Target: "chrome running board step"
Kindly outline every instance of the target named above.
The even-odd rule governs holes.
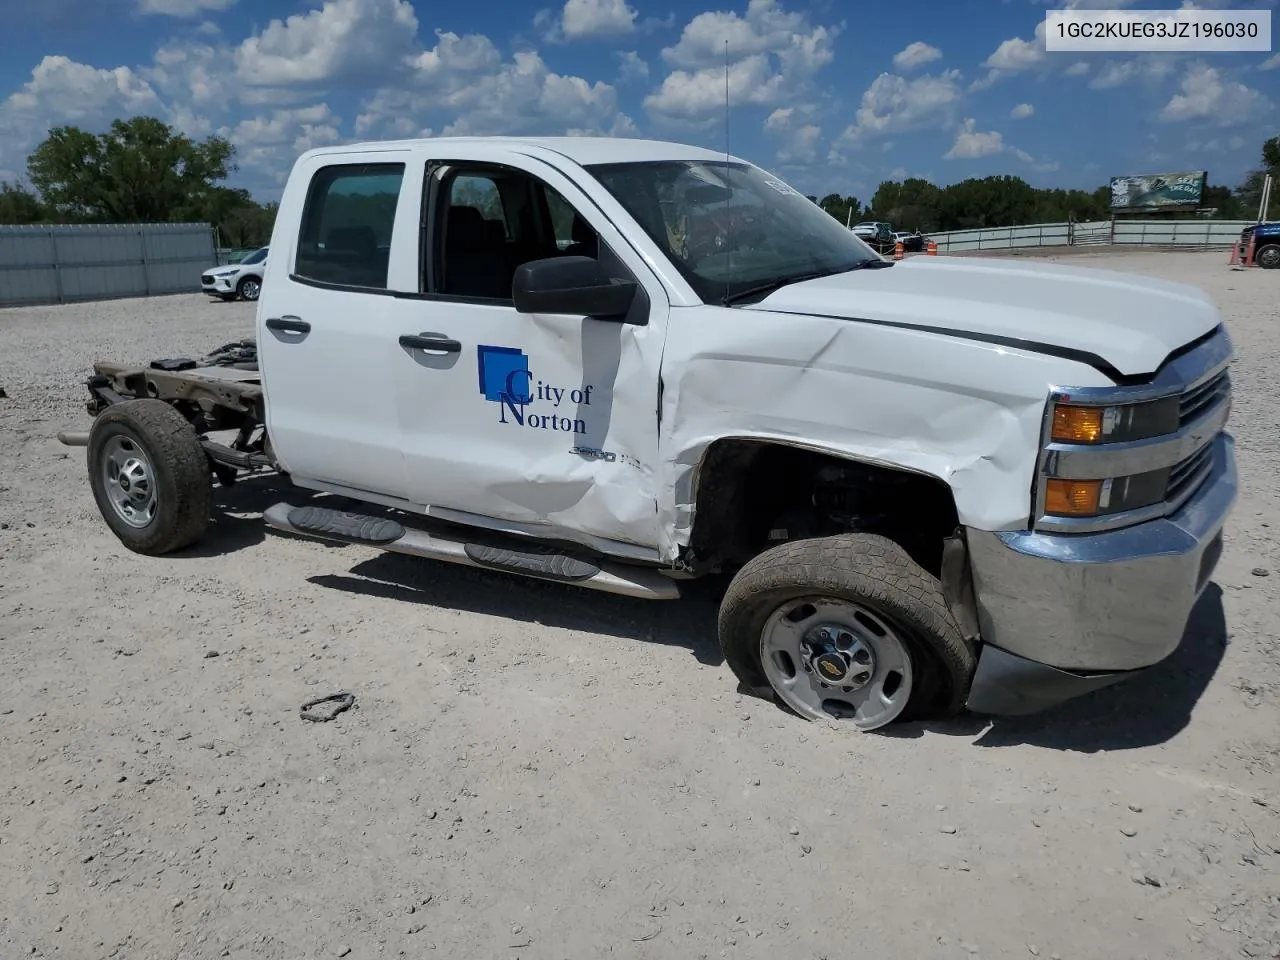
[[[654,570],[622,564],[580,559],[535,543],[501,546],[473,543],[406,526],[394,520],[314,506],[296,507],[278,502],[263,513],[266,525],[281,531],[314,538],[367,545],[392,552],[575,585],[609,593],[645,599],[679,599],[679,586],[671,579]]]

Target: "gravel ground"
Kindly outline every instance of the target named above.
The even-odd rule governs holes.
[[[0,434],[12,455],[0,478],[0,956],[85,958],[562,957],[1226,958],[1280,956],[1280,558],[1273,532],[1280,524],[1277,274],[1230,271],[1217,253],[1074,255],[1071,259],[1199,283],[1218,298],[1238,347],[1234,420],[1243,488],[1220,568],[1177,653],[1148,675],[1033,718],[904,726],[876,736],[806,723],[739,693],[717,653],[710,603],[648,604],[264,532],[257,513],[278,496],[270,481],[235,487],[207,544],[180,556],[154,560],[126,553],[95,513],[81,452],[56,443],[56,430],[85,423],[83,379],[93,358],[144,359],[200,352],[251,332],[252,307],[187,297],[0,311]],[[299,703],[342,688],[358,694],[358,708],[325,725],[300,722]]]

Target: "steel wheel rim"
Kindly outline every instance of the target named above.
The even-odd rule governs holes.
[[[910,653],[900,631],[889,620],[861,604],[831,598],[817,597],[791,600],[777,608],[767,620],[760,638],[760,658],[766,677],[781,699],[795,712],[811,719],[846,720],[862,730],[873,730],[892,722],[903,712],[910,698],[914,681]],[[834,677],[840,662],[846,671],[842,677]]]
[[[1270,248],[1263,251],[1258,258],[1258,263],[1268,267],[1272,267],[1280,263],[1280,249],[1274,249]]]
[[[150,459],[139,443],[126,436],[112,436],[103,447],[102,477],[107,498],[116,515],[127,525],[136,529],[145,528],[154,520],[157,508],[154,471]]]
[[[251,300],[257,300],[260,293],[260,284],[255,281],[251,280],[245,282],[243,286],[243,294],[246,299]]]

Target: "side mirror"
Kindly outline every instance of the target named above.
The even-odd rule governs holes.
[[[513,277],[512,296],[515,308],[521,313],[579,314],[602,320],[624,320],[636,296],[636,283],[629,281],[618,281],[611,278],[599,262],[588,257],[564,256],[527,262],[518,267]]]

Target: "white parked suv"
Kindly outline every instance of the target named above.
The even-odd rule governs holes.
[[[269,247],[263,247],[251,253],[236,264],[207,270],[201,275],[201,285],[203,292],[227,300],[233,300],[238,297],[250,301],[257,301],[260,295],[264,275],[266,270]]]
[[[866,730],[909,717],[1033,711],[1130,676],[1164,659],[1178,646],[1193,605],[1213,574],[1238,483],[1228,423],[1232,347],[1216,306],[1199,289],[1126,274],[1045,263],[941,257],[888,261],[788,184],[749,163],[683,144],[600,138],[519,139],[494,136],[361,144],[314,149],[297,160],[283,193],[257,315],[256,367],[240,344],[204,360],[167,359],[144,367],[99,361],[89,382],[92,430],[65,440],[87,444],[88,478],[105,522],[130,550],[157,555],[192,545],[211,523],[211,475],[226,485],[260,469],[288,477],[294,492],[264,512],[267,524],[284,531],[647,599],[677,599],[691,580],[726,576],[717,629],[724,658],[742,683],[808,718],[838,718]]]

